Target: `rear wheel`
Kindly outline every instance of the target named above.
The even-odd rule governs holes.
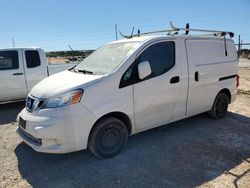
[[[229,100],[228,96],[224,93],[219,93],[216,98],[215,100],[212,108],[208,113],[210,117],[218,119],[224,117],[227,112],[228,108]]]
[[[88,147],[92,153],[96,156],[100,158],[106,158],[111,157],[119,153],[125,146],[127,142],[128,138],[128,131],[126,125],[120,120],[116,118],[111,117],[107,117],[98,122],[95,126],[91,133],[88,145]]]

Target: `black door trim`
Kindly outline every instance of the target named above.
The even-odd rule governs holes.
[[[238,75],[234,74],[236,75],[233,75],[222,77],[219,78],[219,81],[221,81],[234,78]]]

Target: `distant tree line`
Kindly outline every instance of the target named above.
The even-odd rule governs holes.
[[[77,56],[81,56],[85,58],[86,57],[94,51],[95,50],[86,50],[82,51],[61,51],[47,52],[46,55],[48,57],[62,57]]]
[[[242,58],[246,58],[250,59],[250,49],[241,49],[239,53],[239,56]]]

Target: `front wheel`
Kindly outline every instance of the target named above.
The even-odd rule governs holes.
[[[223,117],[224,117],[227,112],[228,108],[229,100],[228,96],[224,93],[219,93],[215,99],[212,109],[208,112],[209,116],[213,118],[219,119]]]
[[[106,158],[111,157],[119,153],[125,146],[128,140],[128,131],[126,125],[120,120],[116,118],[111,117],[107,117],[99,121],[95,126],[91,132],[88,145],[89,150],[96,156],[100,158]]]

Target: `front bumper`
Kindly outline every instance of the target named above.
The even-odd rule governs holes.
[[[24,142],[30,146],[35,150],[39,152],[50,153],[67,153],[80,150],[87,148],[88,137],[91,129],[95,121],[95,117],[89,112],[80,104],[74,104],[76,105],[62,107],[58,108],[44,109],[38,110],[30,114],[26,109],[23,109],[17,118],[18,124],[16,131],[17,133]]]

